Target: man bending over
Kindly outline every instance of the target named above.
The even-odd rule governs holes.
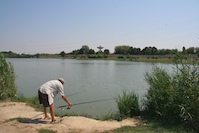
[[[57,79],[59,80],[51,80],[47,82],[40,86],[40,87],[38,91],[38,93],[40,104],[43,104],[44,110],[44,115],[45,115],[44,119],[49,118],[49,116],[47,114],[47,107],[50,107],[50,111],[51,117],[52,122],[50,123],[55,123],[56,121],[54,117],[54,97],[59,93],[64,101],[69,104],[69,106],[73,107],[72,106],[72,103],[68,100],[64,94],[64,89],[63,85],[64,83],[64,79],[62,78]]]

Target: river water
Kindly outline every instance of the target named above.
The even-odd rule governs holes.
[[[124,90],[133,91],[139,96],[139,100],[141,101],[147,92],[148,86],[145,80],[145,76],[146,72],[150,72],[154,66],[159,66],[169,70],[171,67],[171,65],[160,63],[155,63],[133,62],[123,61],[101,60],[85,60],[63,59],[14,59],[10,58],[6,60],[11,62],[14,67],[15,73],[17,77],[16,82],[18,89],[18,93],[26,97],[36,96],[38,89],[41,85],[49,80],[56,79],[62,77],[65,79],[64,90],[66,96],[71,95],[67,97],[73,104],[98,100],[105,99],[113,99]],[[64,110],[64,112],[73,112],[79,114],[85,114],[94,116],[98,116],[112,112],[117,112],[117,106],[114,99],[113,100],[105,101],[85,104],[74,106],[69,110]],[[55,102],[55,106],[56,112],[60,113],[62,111],[56,107],[67,104],[61,99],[57,99],[61,96],[57,95]]]

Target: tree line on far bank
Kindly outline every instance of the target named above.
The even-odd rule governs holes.
[[[145,47],[144,49],[132,47],[132,46],[123,45],[121,46],[116,46],[113,54],[131,55],[160,55],[175,54],[179,52],[177,49],[158,49],[155,47]],[[105,49],[104,51],[100,51],[96,52],[92,49],[90,49],[87,45],[83,45],[81,49],[75,50],[69,53],[70,54],[96,54],[101,53],[106,54],[110,54],[110,53],[109,49]],[[182,53],[191,54],[199,54],[199,47],[189,47],[187,50],[184,46],[182,49]],[[68,54],[63,51],[59,54]]]
[[[83,45],[80,49],[74,50],[71,52],[67,53],[63,51],[57,54],[47,54],[41,53],[33,54],[18,54],[11,51],[7,52],[4,51],[0,53],[4,54],[5,57],[10,58],[39,58],[41,55],[50,56],[54,55],[64,57],[67,55],[77,55],[88,54],[92,55],[97,54],[103,54],[107,55],[112,54],[131,55],[172,55],[177,53],[192,54],[196,54],[199,58],[199,47],[190,47],[186,49],[184,46],[182,49],[182,51],[178,51],[177,49],[158,49],[155,47],[146,47],[143,49],[130,46],[125,45],[117,46],[115,48],[114,53],[110,53],[109,49],[100,50],[96,52],[95,50],[89,48],[89,46],[85,45]]]

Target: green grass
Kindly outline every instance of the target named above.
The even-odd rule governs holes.
[[[57,133],[55,131],[47,129],[40,129],[39,128],[38,133]]]
[[[105,59],[103,54],[101,57],[102,58],[97,58],[97,55],[94,54],[93,56],[96,56],[96,58],[88,58],[88,55],[84,54],[86,55],[66,55],[64,58],[58,55],[40,55],[39,58],[47,58],[52,59],[50,58],[54,59],[52,58],[59,59],[70,59],[87,60],[114,60],[125,61],[140,62],[144,62],[161,63],[173,63],[171,59],[172,58],[164,57],[154,57],[148,56],[150,57],[145,56],[147,57],[142,57],[142,55],[139,57],[137,57],[131,56],[127,58],[127,56],[125,55],[106,55]],[[118,59],[118,56],[122,56],[125,58],[119,59]],[[90,56],[92,56],[91,54]]]
[[[34,108],[38,111],[43,111],[43,106],[39,104],[38,96],[30,97],[24,97],[23,95],[19,97],[18,98],[18,99],[14,101],[19,102],[24,102],[28,104],[28,105],[33,107]]]
[[[177,127],[165,126],[157,124],[149,124],[145,125],[140,125],[133,127],[128,126],[120,128],[110,131],[103,132],[106,133],[194,133],[193,131],[189,130],[184,130],[183,128]]]
[[[119,113],[121,117],[121,119],[129,117],[137,116],[140,115],[140,111],[138,101],[138,96],[133,92],[128,92],[125,90],[123,90],[122,94],[118,94],[115,99],[115,100],[117,104],[118,110],[119,108]]]
[[[95,59],[90,58],[86,58],[86,60],[112,60],[121,61],[125,61],[140,62],[144,62],[159,63],[169,63],[169,64],[174,62],[170,59],[168,58],[157,58],[159,59],[149,58],[142,57],[135,59],[126,59],[128,58],[119,59],[116,57],[109,57],[107,58],[93,58]],[[78,57],[78,58],[75,59],[82,59]]]
[[[160,58],[156,59],[150,58],[140,58],[135,61],[137,62],[145,62],[158,63],[173,63],[173,61],[171,59],[167,58]]]

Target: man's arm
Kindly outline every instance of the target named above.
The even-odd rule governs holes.
[[[69,104],[70,108],[71,107],[73,106],[71,102],[64,96],[62,96],[62,99]]]

